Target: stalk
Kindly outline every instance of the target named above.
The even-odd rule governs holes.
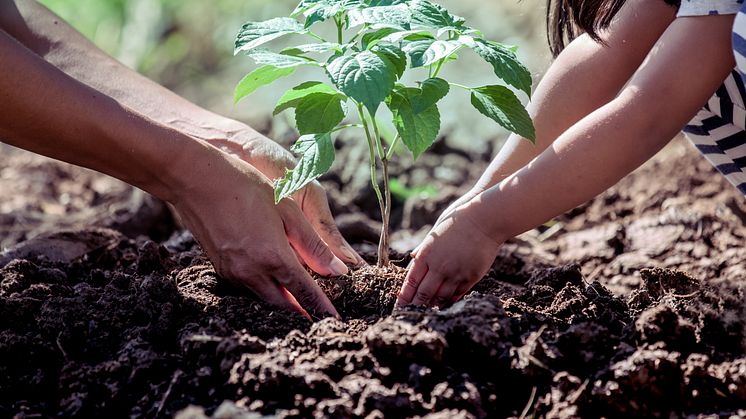
[[[378,267],[389,267],[389,242],[390,224],[391,202],[391,194],[390,190],[388,166],[389,160],[388,156],[383,146],[376,120],[374,115],[370,115],[374,131],[377,148],[382,165],[384,191],[383,191],[382,226],[378,249]]]
[[[376,132],[378,131],[373,118],[372,125],[368,120],[364,112],[362,104],[357,103],[358,111],[366,136],[369,148],[370,169],[371,183],[377,197],[382,217],[382,227],[378,250],[378,267],[385,267],[389,265],[388,250],[388,238],[390,206],[390,191],[389,189],[387,160],[383,162],[384,174],[384,186],[386,199],[382,193],[378,184],[376,165],[377,161],[376,154],[376,149],[378,145],[380,153],[380,138],[373,139],[370,130],[371,124]]]
[[[390,265],[389,256],[389,234],[390,224],[391,202],[391,195],[389,182],[388,163],[390,162],[385,157],[382,161],[382,165],[384,190],[384,209],[382,213],[382,226],[378,249],[378,267],[387,267]]]
[[[342,20],[338,17],[340,16],[335,16],[334,20],[337,27],[337,38],[339,45],[343,44],[343,25]]]

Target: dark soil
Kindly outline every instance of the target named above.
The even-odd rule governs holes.
[[[589,204],[562,217],[552,225],[528,233],[504,245],[490,272],[463,301],[441,311],[411,307],[390,315],[404,272],[396,267],[382,274],[368,267],[344,277],[318,279],[346,321],[327,319],[312,324],[300,316],[277,310],[221,282],[190,234],[176,231],[165,241],[157,229],[132,223],[128,231],[67,225],[69,231],[48,233],[20,243],[0,254],[0,417],[211,417],[416,417],[445,418],[528,417],[666,417],[746,414],[746,381],[746,247],[746,201],[686,145],[676,143],[656,159]],[[438,155],[400,176],[403,183],[428,181],[442,186],[438,197],[413,197],[396,207],[397,246],[405,251],[457,192],[473,180],[489,156],[449,154],[451,172],[439,170]],[[372,256],[376,213],[362,194],[339,186],[346,181],[342,169],[325,180],[344,231],[358,250]],[[26,195],[9,208],[7,195],[0,198],[7,230],[34,199],[55,201],[53,192]],[[55,168],[37,182],[55,184],[74,168],[48,162]],[[19,242],[39,232],[39,225],[17,236]],[[3,157],[4,170],[25,171]],[[394,254],[403,266],[409,261],[401,254]]]

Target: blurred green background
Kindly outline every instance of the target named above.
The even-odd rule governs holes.
[[[294,135],[286,119],[269,123],[273,105],[285,89],[308,80],[326,80],[322,74],[299,71],[292,77],[262,89],[236,106],[231,102],[234,85],[255,66],[246,56],[233,56],[232,50],[235,34],[245,21],[289,15],[298,0],[40,0],[103,49],[131,67],[208,109],[246,121],[260,129],[267,130],[277,139],[284,142]],[[481,29],[488,39],[519,46],[519,57],[532,71],[535,82],[547,66],[550,56],[546,47],[544,21],[545,2],[509,0],[438,0],[454,13],[466,17],[469,25]],[[444,131],[456,146],[480,149],[487,140],[500,141],[507,133],[468,106],[468,96],[462,92],[452,92],[441,106]],[[445,67],[441,74],[450,80],[472,85],[494,84],[496,80],[489,66],[469,52],[463,52],[460,60]],[[293,39],[284,38],[278,46],[285,45]]]

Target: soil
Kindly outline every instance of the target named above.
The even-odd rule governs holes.
[[[410,307],[392,314],[396,293],[405,275],[400,266],[381,272],[368,266],[343,277],[317,279],[345,320],[326,319],[313,323],[297,315],[279,311],[221,282],[190,233],[175,230],[164,206],[144,218],[131,206],[119,211],[121,219],[133,220],[123,228],[106,217],[81,217],[79,213],[96,207],[102,215],[134,190],[113,181],[97,199],[89,198],[89,187],[105,178],[88,172],[80,179],[76,168],[17,154],[3,155],[3,190],[14,182],[27,182],[28,190],[0,196],[4,246],[12,246],[0,254],[0,417],[102,417],[257,418],[269,415],[280,417],[413,417],[446,418],[524,417],[623,417],[746,416],[746,225],[746,200],[687,145],[678,140],[654,160],[588,204],[505,244],[487,276],[463,300],[443,310]],[[438,184],[438,196],[415,195],[398,202],[394,214],[397,265],[406,267],[408,246],[420,238],[442,209],[478,175],[490,156],[436,149],[413,169],[397,168],[402,184]],[[324,180],[344,234],[368,258],[375,252],[376,208],[358,175],[339,169]],[[64,184],[71,202],[27,229],[17,220],[45,202],[59,202]]]

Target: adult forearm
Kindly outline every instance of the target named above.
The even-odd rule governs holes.
[[[240,142],[245,142],[247,133],[250,129],[245,125],[206,110],[185,99],[125,66],[98,48],[65,22],[45,7],[33,0],[14,0],[0,5],[0,27],[27,47],[70,76],[117,100],[126,106],[160,123],[200,139],[223,143],[228,146],[235,134],[240,133]]]
[[[0,60],[5,70],[0,80],[0,103],[4,104],[0,116],[0,140],[34,152],[106,173],[143,189],[165,200],[172,201],[184,181],[178,165],[188,167],[188,156],[198,154],[195,150],[206,147],[197,140],[161,125],[133,111],[114,99],[70,77],[36,55],[0,29]]]
[[[536,126],[537,140],[535,145],[516,135],[512,135],[485,172],[475,187],[473,193],[478,193],[492,186],[523,167],[547,148],[569,128],[586,116],[614,99],[642,62],[649,51],[674,18],[675,10],[662,1],[632,0],[626,4],[608,30],[602,34],[603,44],[597,43],[586,35],[579,36],[557,57],[538,85],[528,108]],[[643,32],[638,27],[646,27]]]

